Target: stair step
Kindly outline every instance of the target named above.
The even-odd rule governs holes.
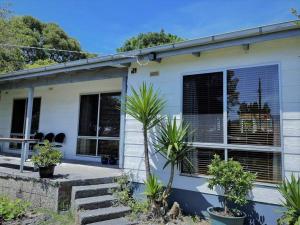
[[[138,223],[130,221],[125,218],[116,218],[118,219],[113,219],[100,222],[92,223],[87,225],[135,225]]]
[[[79,224],[88,224],[98,222],[115,219],[118,218],[123,217],[128,213],[130,212],[130,208],[129,207],[120,206],[116,207],[113,207],[103,208],[91,210],[78,211],[78,219]]]
[[[83,186],[73,186],[72,189],[72,196],[71,200],[73,201],[76,199],[90,197],[105,195],[112,194],[108,192],[112,189],[116,189],[118,186],[118,184],[116,183],[108,183],[104,184],[91,185]]]
[[[84,198],[80,198],[75,200],[75,209],[79,210],[83,209],[84,210],[89,210],[101,208],[109,207],[113,206],[114,202],[116,199],[114,196],[110,195],[101,195],[103,196],[90,197]]]

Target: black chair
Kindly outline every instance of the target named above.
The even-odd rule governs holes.
[[[60,133],[58,134],[54,137],[55,147],[62,147],[62,145],[64,142],[66,135],[64,133]]]
[[[53,142],[55,135],[53,133],[49,133],[45,135],[47,136],[44,137],[44,140],[48,140],[51,144]]]
[[[44,134],[40,132],[36,132],[33,138],[34,139],[39,141],[37,142],[38,144],[42,143],[44,138]],[[30,150],[34,150],[34,146],[37,145],[32,143],[28,146],[30,146]]]
[[[34,139],[40,141],[38,142],[42,142],[44,138],[44,134],[40,132],[38,132],[34,135]]]

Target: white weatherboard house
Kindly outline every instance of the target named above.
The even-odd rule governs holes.
[[[197,148],[190,155],[195,168],[194,173],[190,174],[183,168],[177,170],[174,182],[174,199],[181,202],[182,207],[191,212],[199,212],[214,204],[218,204],[218,193],[207,188],[207,166],[215,153],[225,159],[232,158],[241,162],[246,169],[257,173],[257,182],[251,196],[253,203],[248,209],[251,213],[253,224],[274,224],[279,214],[273,211],[280,206],[280,195],[276,189],[276,184],[293,173],[300,173],[300,30],[294,21],[217,35],[173,44],[61,64],[36,69],[19,71],[0,76],[0,136],[5,137],[23,137],[26,129],[26,117],[31,118],[27,112],[32,111],[31,135],[38,131],[44,133],[64,133],[66,137],[62,148],[65,159],[99,161],[103,155],[109,155],[117,160],[119,167],[132,173],[136,182],[143,182],[145,177],[143,157],[143,138],[140,124],[130,117],[119,112],[116,108],[124,97],[131,94],[130,87],[137,88],[144,82],[153,84],[167,102],[163,113],[189,122],[194,130],[193,145]],[[151,155],[152,170],[165,182],[169,174],[168,168],[163,170],[164,159],[158,155]],[[2,147],[2,151],[8,153],[19,153],[19,145],[6,143]]]

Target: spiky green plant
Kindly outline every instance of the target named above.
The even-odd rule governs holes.
[[[160,198],[163,190],[163,186],[161,182],[153,175],[148,176],[150,177],[145,181],[145,189],[144,193],[148,198],[151,202],[159,201]]]
[[[156,136],[154,146],[157,152],[161,154],[166,160],[163,168],[165,169],[168,166],[170,166],[170,174],[168,183],[165,190],[165,196],[168,196],[170,194],[173,182],[175,170],[175,167],[179,168],[183,163],[187,163],[192,166],[188,158],[189,152],[194,149],[185,141],[189,131],[189,125],[182,122],[178,123],[175,117],[172,121],[172,118],[168,117],[165,123],[163,120],[158,127]]]
[[[132,92],[131,96],[127,96],[126,103],[124,108],[125,112],[134,118],[138,121],[142,123],[143,134],[144,138],[144,153],[145,161],[146,177],[147,179],[151,176],[151,171],[149,158],[148,139],[148,131],[159,123],[161,120],[160,114],[163,109],[165,105],[165,101],[160,97],[158,92],[154,90],[152,83],[148,87],[145,82],[140,86],[138,91],[131,87],[131,92]]]
[[[292,174],[290,181],[286,178],[278,187],[278,188],[284,199],[283,204],[283,205],[287,210],[283,212],[283,216],[279,219],[278,223],[281,225],[300,225],[300,181],[299,177],[297,178]]]

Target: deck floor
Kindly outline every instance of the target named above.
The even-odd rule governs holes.
[[[99,165],[95,163],[91,163],[75,161],[66,161],[61,164],[56,166],[54,176],[51,180],[58,182],[71,181],[89,179],[96,179],[100,178],[120,176],[122,174],[122,170],[117,168],[109,167],[104,167]],[[20,157],[15,157],[3,155],[0,155],[0,173],[5,174],[9,174],[22,177],[34,178],[39,179],[39,173],[33,171],[33,165],[30,161],[25,162],[24,172],[20,173],[19,169],[20,161]]]

